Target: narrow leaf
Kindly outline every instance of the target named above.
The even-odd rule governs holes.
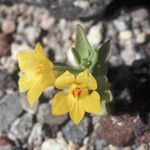
[[[104,42],[101,47],[98,51],[98,55],[97,62],[94,67],[93,69],[93,73],[96,77],[102,75],[100,76],[108,74],[107,73],[107,58],[110,47],[110,40],[108,40]]]
[[[102,45],[100,49],[98,51],[98,56],[99,64],[101,64],[105,62],[106,62],[107,57],[110,47],[110,40],[106,40]]]

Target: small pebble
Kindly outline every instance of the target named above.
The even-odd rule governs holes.
[[[14,32],[16,27],[15,22],[12,20],[4,20],[2,23],[2,31],[6,34],[10,34]]]

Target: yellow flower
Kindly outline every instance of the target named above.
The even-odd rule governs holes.
[[[55,95],[52,101],[52,114],[55,115],[60,115],[68,113],[75,124],[78,124],[84,116],[85,112],[92,113],[96,113],[100,112],[100,98],[99,94],[95,91],[97,88],[97,83],[95,79],[88,70],[85,70],[77,75],[76,77],[68,71],[67,71],[58,77],[55,82],[55,86],[59,89],[66,89],[66,90],[59,92]]]
[[[20,69],[21,70],[23,74],[22,75],[19,79],[18,83],[20,92],[24,92],[28,90],[28,94],[27,94],[30,105],[33,105],[39,97],[43,91],[49,87],[49,86],[54,85],[55,81],[55,75],[52,69],[53,65],[51,61],[44,55],[44,52],[42,47],[38,42],[35,47],[35,51],[26,51],[20,52],[17,56],[18,61]]]

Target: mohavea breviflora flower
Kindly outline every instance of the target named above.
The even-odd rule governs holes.
[[[88,70],[85,70],[77,75],[76,77],[68,71],[67,71],[58,77],[55,82],[55,86],[59,89],[64,89],[66,90],[57,93],[54,97],[52,101],[52,114],[55,115],[60,115],[68,113],[75,124],[78,124],[84,116],[85,112],[92,113],[96,113],[100,112],[100,98],[99,94],[95,91],[97,88],[97,83],[95,79]]]
[[[32,105],[33,105],[39,97],[43,91],[49,87],[49,86],[54,85],[55,79],[55,75],[52,69],[53,65],[51,61],[44,55],[44,52],[42,47],[38,42],[35,47],[35,51],[26,51],[20,52],[17,56],[17,57],[19,64],[20,69],[22,72],[23,73],[18,82],[19,86],[20,92],[24,92],[28,90],[27,97],[28,95],[28,100],[31,106]]]

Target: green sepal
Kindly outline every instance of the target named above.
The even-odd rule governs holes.
[[[108,114],[107,107],[107,102],[105,101],[101,101],[100,111],[100,115],[104,115]]]
[[[107,77],[108,76],[100,76],[97,78],[97,82],[98,86],[97,90],[99,93],[101,97],[102,102],[104,100],[108,102],[112,101],[113,97],[111,92],[109,83]]]
[[[101,101],[100,106],[100,112],[97,114],[101,116],[102,115],[107,115],[109,113],[108,108],[108,103],[105,101]]]
[[[64,72],[68,70],[69,71],[72,73],[76,73],[74,74],[79,73],[82,71],[84,71],[80,68],[73,68],[73,67],[63,63],[54,63],[53,70],[55,71]]]

